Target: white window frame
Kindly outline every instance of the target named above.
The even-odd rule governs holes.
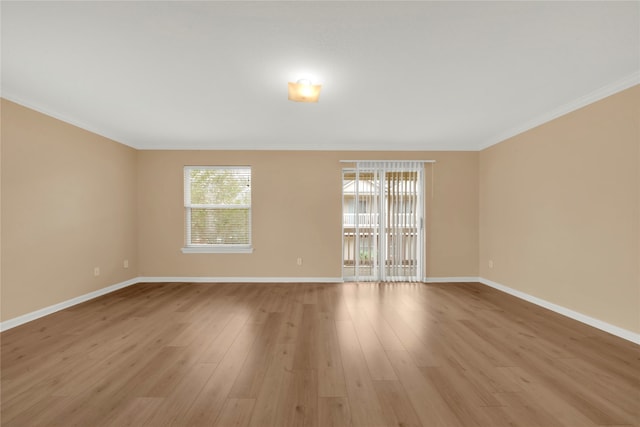
[[[248,205],[225,205],[191,204],[191,197],[190,172],[193,170],[218,170],[241,169],[248,169],[251,177],[253,179],[251,166],[185,166],[183,171],[184,191],[185,237],[184,247],[181,249],[182,253],[188,254],[193,253],[253,253],[252,240],[252,202]],[[247,208],[249,212],[248,230],[249,244],[190,244],[191,238],[191,217],[190,208]]]

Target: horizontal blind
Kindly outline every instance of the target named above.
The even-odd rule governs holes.
[[[251,245],[251,167],[203,167],[187,166],[185,170],[185,233],[187,246],[202,246]]]

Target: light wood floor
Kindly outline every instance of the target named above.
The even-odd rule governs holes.
[[[2,333],[2,426],[287,426],[481,426],[494,427],[507,426],[574,427],[638,425],[640,401],[640,347],[478,284],[139,284]]]

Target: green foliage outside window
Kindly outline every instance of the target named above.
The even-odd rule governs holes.
[[[247,168],[206,168],[198,169],[194,168],[189,170],[190,204],[187,214],[190,215],[191,224],[189,244],[204,245],[250,244],[251,171]]]

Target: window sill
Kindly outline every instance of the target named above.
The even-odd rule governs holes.
[[[181,249],[181,252],[185,254],[202,253],[221,253],[238,254],[251,253],[253,252],[253,248],[249,246],[203,246],[199,247],[185,247]]]

